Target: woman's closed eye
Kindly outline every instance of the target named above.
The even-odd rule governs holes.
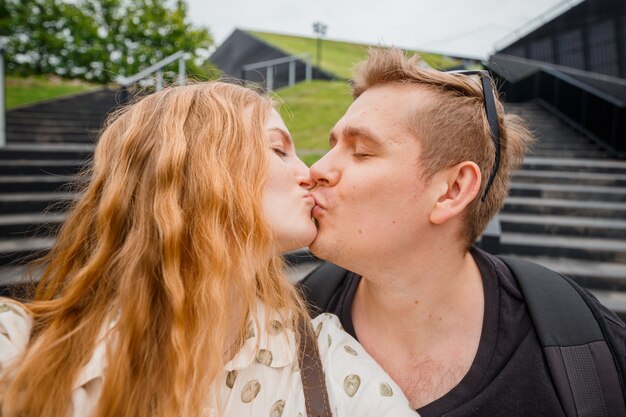
[[[272,147],[272,150],[278,155],[282,157],[284,157],[288,156],[288,153],[281,148],[279,147]]]

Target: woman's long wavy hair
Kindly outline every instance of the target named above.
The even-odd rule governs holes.
[[[297,333],[296,322],[307,314],[292,285],[284,278],[281,262],[262,212],[262,196],[268,168],[268,151],[265,124],[273,105],[271,100],[247,88],[220,82],[212,82],[172,88],[147,96],[110,118],[99,140],[83,194],[71,210],[54,247],[44,261],[45,269],[33,301],[25,305],[34,322],[29,346],[16,367],[6,374],[0,388],[2,416],[66,416],[71,406],[71,391],[79,371],[88,361],[109,324],[116,322],[106,340],[108,364],[95,416],[201,416],[213,381],[222,374],[229,337],[236,328],[239,342],[244,339],[247,318],[254,317],[258,300],[270,311],[287,312],[291,326]]]

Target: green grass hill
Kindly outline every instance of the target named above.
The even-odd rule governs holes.
[[[91,89],[99,88],[99,86],[82,81],[74,80],[67,80],[54,76],[34,76],[28,77],[6,76],[6,105],[7,109],[24,105],[31,104],[45,100],[56,98],[71,94],[87,91]]]
[[[351,70],[354,65],[365,58],[367,49],[370,45],[337,41],[322,39],[322,45],[321,68],[335,75],[340,78],[347,79],[351,78]],[[248,33],[285,52],[291,54],[310,53],[313,59],[313,63],[316,64],[316,38],[286,35],[264,32],[250,31]],[[424,53],[417,51],[407,51],[410,52],[419,53],[427,64],[436,69],[444,69],[454,67],[460,64],[460,61],[436,54]]]
[[[351,92],[347,83],[340,81],[323,81],[316,80],[309,82],[304,82],[278,90],[275,93],[283,104],[279,106],[279,111],[291,133],[299,156],[309,165],[319,159],[329,148],[328,142],[330,130],[341,117],[352,102]]]

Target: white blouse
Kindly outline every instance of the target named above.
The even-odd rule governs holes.
[[[279,319],[269,320],[271,332],[259,332],[255,323],[251,322],[249,336],[242,348],[225,366],[222,377],[217,381],[221,386],[221,398],[225,416],[286,417],[306,417],[305,403],[294,334],[290,329],[285,328]],[[334,417],[379,417],[383,416],[412,417],[418,416],[400,389],[382,369],[349,334],[343,331],[336,315],[322,314],[312,321],[317,337],[320,356],[324,370],[330,404]],[[80,372],[73,388],[72,397],[73,410],[69,415],[80,417],[91,415],[97,403],[101,391],[104,372],[106,368],[106,337],[109,332],[105,331],[90,360]],[[32,321],[25,311],[13,303],[0,301],[0,371],[23,352],[28,342]],[[260,324],[265,322],[265,310],[260,303],[256,312]],[[215,410],[208,407],[204,410],[208,417],[215,415]]]

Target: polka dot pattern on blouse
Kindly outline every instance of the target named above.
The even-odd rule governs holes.
[[[286,327],[278,314],[268,317],[264,306],[259,303],[256,314],[258,323],[268,323],[267,328],[258,328],[257,323],[250,321],[243,346],[225,366],[222,377],[216,382],[221,398],[222,414],[208,406],[203,410],[206,416],[224,415],[228,417],[307,417],[294,333]],[[322,314],[312,321],[324,370],[330,404],[334,417],[417,417],[400,389],[351,336],[342,330],[339,320],[334,315]],[[72,395],[73,417],[88,417],[94,409],[100,394],[106,362],[106,331],[102,343],[96,347],[94,355],[80,372]],[[17,306],[0,301],[0,371],[26,347],[32,323],[26,313]]]

